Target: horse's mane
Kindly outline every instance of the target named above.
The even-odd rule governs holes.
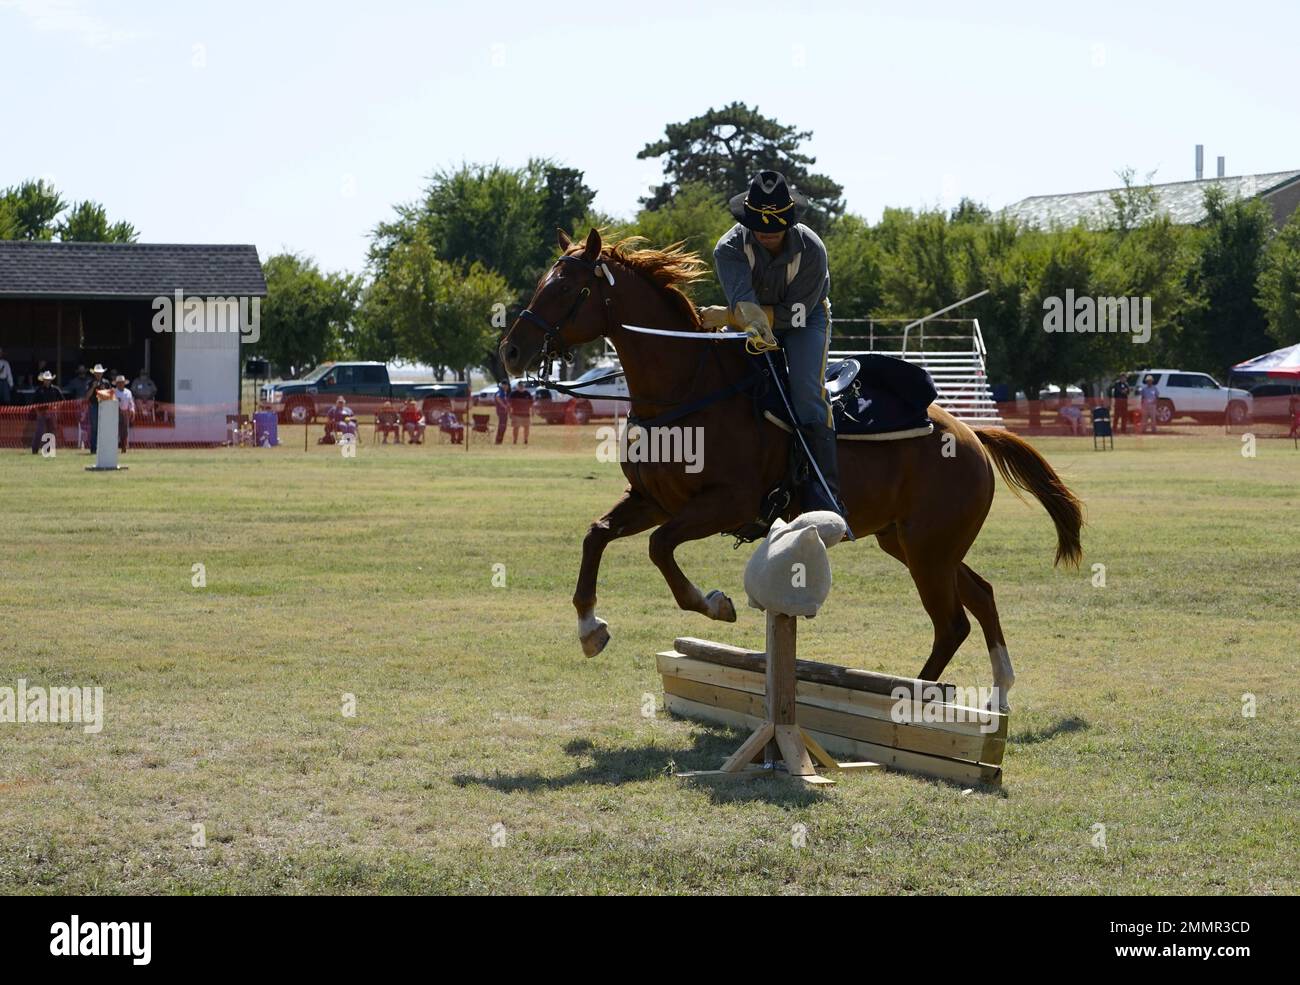
[[[644,277],[672,303],[678,307],[692,329],[698,330],[702,327],[697,309],[685,291],[685,287],[709,274],[708,268],[698,254],[684,249],[684,241],[679,241],[662,248],[635,248],[646,239],[640,236],[630,236],[602,249],[602,258],[620,263]]]

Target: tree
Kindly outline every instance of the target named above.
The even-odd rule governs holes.
[[[963,197],[952,211],[949,217],[950,224],[981,224],[989,222],[992,217],[991,210],[985,205],[967,197]]]
[[[499,273],[517,294],[530,293],[541,273],[552,261],[555,227],[567,226],[590,209],[595,192],[582,183],[582,172],[536,158],[522,168],[507,168],[500,165],[467,165],[434,173],[421,201],[397,207],[397,219],[379,225],[373,233],[369,260],[376,277],[381,277],[394,249],[421,241],[429,245],[439,259],[468,268],[475,264]]]
[[[0,197],[8,202],[12,220],[16,225],[16,234],[13,238],[31,240],[52,240],[55,219],[68,206],[53,187],[41,179],[34,181],[30,180],[4,190]]]
[[[1188,278],[1189,306],[1184,328],[1185,354],[1191,368],[1223,374],[1234,364],[1272,348],[1273,342],[1265,312],[1258,299],[1258,283],[1263,266],[1264,250],[1273,233],[1272,216],[1267,206],[1258,199],[1228,199],[1222,188],[1211,185],[1204,194],[1207,217],[1198,237],[1198,248]]]
[[[9,198],[0,195],[0,240],[13,240],[19,238],[20,226],[15,207]]]
[[[386,327],[394,355],[433,366],[459,368],[483,363],[487,354],[494,348],[501,331],[500,319],[495,317],[513,297],[509,286],[500,275],[475,262],[466,268],[440,259],[428,240],[416,239],[393,248],[382,274],[373,281],[364,297],[358,321],[371,332],[381,325]]]
[[[857,215],[843,215],[832,223],[825,238],[830,269],[833,318],[867,317],[881,305],[883,296],[882,284],[884,256],[869,224]]]
[[[323,274],[312,260],[299,254],[285,253],[270,257],[262,264],[268,292],[262,306],[261,339],[251,347],[259,355],[266,357],[282,371],[299,370],[346,354],[345,332],[355,310],[360,287],[360,279],[350,274]]]
[[[812,131],[800,131],[761,114],[758,109],[737,102],[686,121],[667,125],[664,138],[647,144],[637,155],[638,160],[664,158],[663,170],[666,180],[640,202],[652,212],[666,206],[686,184],[700,184],[712,190],[720,206],[732,196],[747,189],[753,174],[764,169],[778,170],[810,201],[806,222],[819,233],[827,228],[830,219],[843,213],[842,187],[828,177],[808,170],[817,160],[799,149],[812,135]]]
[[[1147,224],[1156,217],[1159,207],[1159,198],[1152,184],[1155,172],[1148,173],[1143,184],[1135,184],[1135,171],[1131,168],[1125,168],[1117,173],[1123,184],[1122,188],[1110,192],[1109,196],[1113,212],[1106,218],[1108,227],[1122,234]]]
[[[131,224],[124,222],[110,224],[103,206],[88,200],[73,206],[55,228],[60,241],[130,243],[138,241],[138,233]]]
[[[885,253],[882,273],[883,309],[891,314],[910,318],[945,306],[960,299],[957,290],[958,273],[947,218],[941,211],[914,213],[910,210],[886,209],[876,231]]]
[[[1300,342],[1300,211],[1296,211],[1268,246],[1258,282],[1258,303],[1265,312],[1269,332],[1275,342],[1284,346]]]

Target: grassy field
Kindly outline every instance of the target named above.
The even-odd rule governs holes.
[[[712,787],[673,780],[673,767],[712,767],[739,742],[737,734],[641,713],[645,694],[659,694],[653,655],[683,633],[760,646],[763,616],[742,604],[742,551],[719,538],[682,548],[682,565],[704,589],[723,588],[737,600],[741,621],[729,627],[676,611],[640,537],[610,547],[599,588],[614,640],[599,658],[581,657],[570,601],[583,529],[623,488],[617,466],[595,461],[593,430],[538,427],[531,447],[361,447],[352,461],[330,448],[230,449],[132,452],[121,475],[86,474],[87,458],[67,451],[50,460],[7,450],[0,480],[5,506],[0,684],[103,686],[107,712],[99,735],[74,725],[0,724],[0,892],[229,893],[1295,893],[1299,891],[1300,633],[1296,611],[1300,457],[1287,442],[1267,442],[1248,460],[1234,438],[1128,438],[1115,453],[1093,453],[1086,438],[1038,442],[1089,506],[1082,571],[1052,570],[1053,532],[1045,514],[1002,489],[970,562],[995,585],[1017,675],[1003,790],[973,790],[894,773],[848,776],[825,795],[776,779]],[[930,630],[905,571],[871,542],[835,550],[836,589],[821,616],[800,626],[802,655],[912,675],[928,650]],[[990,684],[988,660],[977,631],[945,675],[956,684]],[[192,587],[194,564],[204,565],[207,587]],[[1105,587],[1094,587],[1093,564],[1105,564]],[[1243,694],[1255,695],[1255,717],[1243,716]]]

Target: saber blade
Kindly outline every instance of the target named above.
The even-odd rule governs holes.
[[[633,332],[671,337],[711,341],[741,340],[749,336],[744,332],[698,332],[667,330],[624,324],[623,328]]]

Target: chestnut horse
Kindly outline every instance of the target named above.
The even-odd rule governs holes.
[[[629,485],[617,503],[587,529],[574,599],[582,648],[589,657],[601,652],[611,638],[605,621],[596,616],[596,582],[602,554],[609,542],[653,528],[648,554],[665,579],[679,607],[730,623],[737,617],[732,601],[720,591],[703,592],[684,574],[673,557],[678,544],[733,531],[758,517],[762,497],[783,478],[788,465],[790,434],[754,414],[752,393],[741,382],[753,373],[753,360],[740,342],[680,339],[628,332],[622,323],[685,331],[703,331],[698,313],[681,288],[707,273],[698,256],[675,245],[663,250],[634,248],[630,240],[606,248],[595,228],[582,244],[559,232],[560,257],[539,283],[528,308],[512,325],[499,346],[502,362],[511,375],[522,374],[542,359],[565,355],[570,348],[606,336],[618,351],[636,417],[645,420],[712,396],[726,394],[673,421],[675,426],[702,428],[703,467],[691,472],[679,462],[623,462]],[[1049,513],[1057,532],[1056,562],[1079,563],[1082,505],[1033,446],[1006,430],[973,430],[936,404],[927,411],[936,428],[929,436],[887,441],[840,441],[840,491],[855,535],[874,534],[883,549],[906,565],[934,628],[933,646],[918,677],[936,681],[971,630],[968,609],[983,628],[1000,707],[1005,710],[1014,675],[990,584],[963,562],[989,511],[994,491],[993,465],[1013,487],[1033,494]]]

